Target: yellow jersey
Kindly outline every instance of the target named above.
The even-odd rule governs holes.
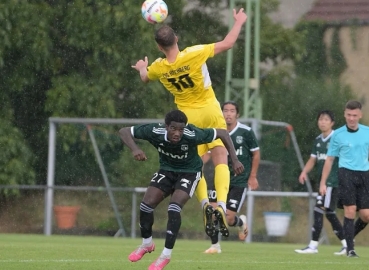
[[[166,89],[174,95],[176,104],[179,109],[188,108],[199,108],[207,106],[208,104],[216,99],[214,92],[211,85],[211,81],[205,60],[214,56],[214,44],[207,44],[205,45],[198,45],[186,48],[177,55],[175,62],[171,63],[170,64],[166,58],[158,58],[149,66],[147,75],[150,80],[160,80]]]

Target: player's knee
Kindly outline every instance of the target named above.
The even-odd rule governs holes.
[[[344,214],[346,218],[354,219],[356,215],[356,205],[353,205],[349,206],[345,206],[344,209]]]
[[[365,222],[365,223],[369,223],[369,209],[364,209],[364,212],[362,209],[360,212],[360,216],[361,220]]]

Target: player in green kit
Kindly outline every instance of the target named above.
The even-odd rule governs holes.
[[[332,226],[333,231],[342,243],[342,249],[338,252],[333,253],[336,255],[346,255],[346,250],[347,246],[343,231],[343,227],[337,217],[335,211],[338,199],[338,157],[334,162],[331,172],[327,180],[327,192],[325,196],[318,196],[316,205],[314,209],[314,224],[312,230],[312,238],[309,244],[306,248],[294,250],[296,253],[305,254],[313,254],[318,253],[318,245],[319,239],[323,225],[323,216],[324,214]],[[307,179],[307,175],[314,167],[316,165],[319,175],[319,179],[320,179],[327,154],[329,143],[333,134],[334,116],[333,112],[326,110],[322,110],[317,117],[318,127],[322,133],[315,139],[310,157],[299,177],[299,183],[304,184]]]
[[[166,234],[165,247],[159,258],[149,266],[149,270],[159,270],[164,268],[170,261],[171,255],[181,224],[181,210],[194,193],[198,183],[202,175],[202,169],[203,163],[198,153],[197,145],[209,143],[217,139],[221,139],[229,154],[232,160],[232,165],[236,174],[242,174],[244,166],[239,162],[232,142],[227,131],[223,129],[217,129],[211,128],[201,129],[191,124],[187,124],[188,120],[186,115],[181,110],[173,110],[166,115],[165,120],[165,124],[149,124],[123,128],[119,131],[121,139],[128,147],[131,151],[135,159],[139,161],[145,161],[147,158],[144,152],[135,143],[134,138],[146,140],[158,150],[160,167],[158,171],[154,173],[140,206],[140,227],[143,240],[141,245],[128,256],[129,260],[133,262],[139,261],[146,253],[150,253],[155,250],[155,246],[152,240],[152,228],[154,221],[154,210],[160,202],[170,195],[168,210],[168,218]]]
[[[227,125],[227,129],[234,145],[239,161],[243,164],[245,169],[243,173],[236,175],[229,158],[230,176],[230,187],[228,192],[226,205],[227,209],[226,215],[228,226],[239,228],[239,239],[244,241],[247,236],[248,232],[246,217],[245,215],[238,215],[246,196],[247,187],[251,190],[258,189],[257,172],[260,161],[260,152],[257,140],[253,131],[249,126],[242,124],[237,120],[239,116],[239,107],[234,101],[227,101],[222,106],[222,111]],[[221,253],[221,248],[218,239],[219,230],[214,236],[211,236],[211,241],[212,245],[204,252],[208,254]],[[209,201],[213,204],[215,204],[217,200],[217,194],[213,184],[209,184],[210,190],[208,190]]]

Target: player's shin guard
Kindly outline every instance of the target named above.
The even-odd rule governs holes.
[[[331,224],[334,232],[340,240],[341,240],[345,239],[344,232],[343,233],[343,228],[338,218],[337,217],[335,212],[330,211],[326,211],[326,217]]]
[[[229,170],[228,165],[224,164],[220,164],[215,167],[215,172],[214,183],[217,194],[217,201],[225,203],[226,202],[229,189],[230,179],[230,174]],[[225,208],[224,211],[226,210]]]
[[[356,221],[354,227],[355,225],[355,229],[354,236],[355,236],[365,228],[365,227],[369,224],[365,222],[359,217]]]
[[[324,210],[321,209],[317,207],[315,207],[314,210],[314,222],[312,230],[312,240],[314,241],[318,241],[323,227],[323,216]]]
[[[197,187],[196,188],[195,194],[199,202],[202,203],[202,207],[203,206],[203,202],[208,202],[207,186],[206,181],[204,177],[205,176],[202,176],[198,183]]]
[[[148,238],[152,236],[152,226],[154,222],[154,217],[153,213],[154,209],[148,205],[143,202],[141,202],[140,207],[140,223],[141,237],[144,238]]]
[[[165,248],[169,249],[173,249],[181,224],[181,215],[180,213],[182,209],[181,206],[175,203],[170,203],[168,207],[168,217],[167,230],[165,244]]]
[[[350,219],[346,217],[344,217],[343,229],[347,244],[347,251],[350,251],[354,250],[354,240],[353,242],[354,236],[354,219]]]

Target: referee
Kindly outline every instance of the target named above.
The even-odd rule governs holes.
[[[358,257],[354,248],[354,236],[359,232],[355,231],[354,221],[357,210],[359,213],[360,221],[367,223],[369,222],[369,163],[368,159],[369,145],[369,127],[358,123],[362,116],[361,103],[357,101],[348,101],[345,106],[344,115],[346,121],[345,125],[335,131],[330,142],[325,163],[323,168],[320,185],[320,191],[321,195],[325,195],[327,190],[326,183],[329,174],[335,157],[339,157],[339,170],[338,174],[339,184],[339,204],[342,204],[344,209],[344,217],[343,228],[347,244],[347,257]]]

